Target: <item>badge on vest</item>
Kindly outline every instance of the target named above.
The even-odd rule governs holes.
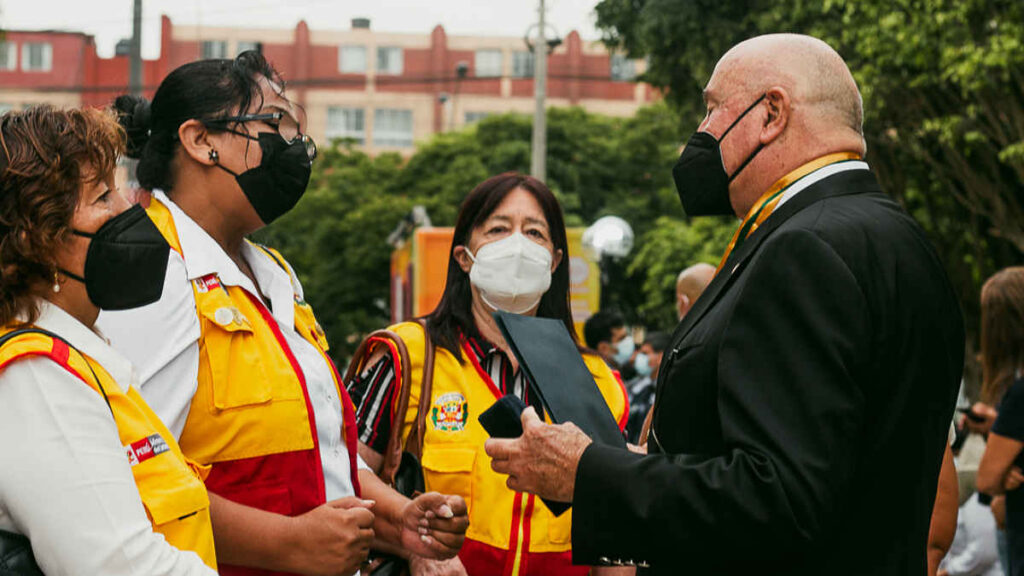
[[[202,277],[195,280],[194,281],[196,288],[199,293],[206,293],[212,290],[218,289],[222,287],[218,276],[214,273]]]
[[[464,396],[459,393],[447,393],[440,396],[435,402],[431,411],[431,419],[436,430],[440,431],[451,432],[463,431],[468,420],[468,404]]]
[[[165,440],[158,434],[154,434],[128,445],[124,446],[130,465],[134,466],[158,455],[168,451],[169,447]]]

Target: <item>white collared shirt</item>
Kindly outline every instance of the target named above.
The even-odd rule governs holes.
[[[170,576],[215,575],[194,552],[181,552],[152,530],[109,407],[100,394],[55,362],[45,357],[29,357],[15,361],[0,373],[0,529],[29,535],[38,564],[47,575]],[[71,345],[100,364],[125,391],[135,384],[136,376],[129,361],[111,348],[102,337],[53,304],[40,300],[41,315],[34,325],[64,337]]]
[[[97,323],[116,348],[130,358],[139,369],[142,395],[177,438],[181,436],[198,383],[200,326],[192,285],[193,280],[216,273],[223,285],[241,287],[261,301],[264,294],[271,303],[271,312],[304,374],[316,423],[327,501],[354,495],[347,449],[342,434],[342,408],[330,367],[318,350],[294,329],[294,297],[303,297],[302,287],[266,253],[248,243],[243,243],[242,256],[251,268],[260,290],[238,267],[215,240],[161,191],[152,194],[171,211],[183,255],[171,250],[163,293],[159,301],[151,305],[121,312],[102,312]],[[360,467],[366,466],[357,458]]]
[[[847,171],[854,170],[869,170],[870,168],[866,162],[859,160],[850,160],[833,163],[822,167],[802,177],[788,187],[783,193],[774,209],[776,211],[785,203],[791,199],[801,191],[822,180],[836,174]]]

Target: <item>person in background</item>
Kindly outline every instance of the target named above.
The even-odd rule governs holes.
[[[587,347],[596,352],[613,369],[619,371],[624,379],[628,379],[633,375],[631,363],[635,352],[635,343],[628,330],[624,318],[618,312],[610,310],[600,310],[584,322],[584,339]]]
[[[142,305],[160,298],[169,247],[140,208],[130,206],[114,186],[114,166],[124,147],[124,135],[112,113],[94,109],[64,110],[40,106],[0,116],[0,333],[0,519],[0,530],[28,535],[37,563],[45,574],[93,576],[213,576],[217,566],[204,473],[184,457],[176,441],[138,393],[138,378],[131,364],[111,347],[93,325],[101,309],[123,309]],[[0,573],[7,574],[5,558],[0,557]]]
[[[630,413],[626,431],[628,441],[634,444],[640,443],[640,437],[644,422],[654,401],[655,388],[663,355],[670,341],[670,335],[664,332],[651,332],[647,336],[636,357],[634,363],[638,376],[627,384],[627,389],[630,399]]]
[[[711,282],[715,274],[715,267],[706,263],[698,263],[683,270],[676,279],[676,302],[678,317],[681,321],[703,292]]]
[[[1011,267],[998,272],[983,285],[981,297],[981,353],[984,402],[991,406],[997,406],[998,414],[988,436],[985,452],[979,465],[977,483],[979,492],[993,496],[1006,493],[1005,510],[1009,566],[1007,572],[1010,576],[1024,576],[1024,493],[1019,488],[1024,479],[1021,469],[1024,465],[1024,331],[1024,267]]]
[[[956,534],[948,553],[939,566],[937,576],[1003,576],[1003,571],[999,561],[996,539],[996,521],[989,507],[978,502],[978,493],[974,491],[958,510]]]
[[[354,410],[329,353],[329,344],[293,269],[278,252],[248,241],[246,237],[287,213],[305,194],[316,153],[315,143],[303,132],[303,110],[289,100],[282,78],[258,51],[245,51],[234,59],[206,59],[179,66],[162,81],[151,102],[127,95],[115,101],[130,140],[129,153],[139,158],[137,172],[140,185],[153,193],[147,213],[171,248],[163,295],[156,303],[133,311],[104,314],[99,323],[115,345],[140,366],[143,394],[179,440],[185,454],[212,469],[205,483],[211,494],[211,514],[222,576],[285,574],[349,575],[359,570],[371,548],[432,559],[450,559],[460,548],[467,521],[465,502],[460,497],[429,493],[410,500],[388,487],[358,459]]]

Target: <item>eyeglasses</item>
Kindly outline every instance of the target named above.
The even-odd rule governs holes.
[[[293,116],[280,112],[272,113],[250,114],[201,120],[207,127],[220,129],[252,139],[251,135],[233,130],[227,127],[230,124],[258,121],[264,122],[272,126],[285,141],[290,144],[294,143],[297,139],[302,141],[308,157],[311,163],[317,157],[317,146],[311,137],[301,132],[299,123]]]

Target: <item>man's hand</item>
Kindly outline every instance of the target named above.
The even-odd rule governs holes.
[[[469,523],[467,506],[462,497],[455,495],[443,495],[436,492],[429,492],[409,501],[401,511],[401,544],[410,554],[430,559],[448,559],[456,556],[463,543]]]
[[[298,572],[312,576],[349,576],[355,573],[366,560],[374,537],[373,525],[374,515],[371,509],[375,502],[352,497],[346,497],[329,502],[292,519],[296,524],[296,536],[293,548],[295,561],[303,568]]]
[[[574,424],[548,425],[539,419],[533,407],[528,407],[522,414],[523,435],[516,439],[488,439],[485,444],[485,451],[492,459],[492,469],[498,473],[508,475],[507,485],[511,490],[528,492],[553,501],[572,503],[576,471],[582,454],[592,440]]]
[[[409,560],[409,564],[411,576],[467,576],[467,572],[458,557],[456,557],[446,560],[434,560],[424,559],[417,556],[412,556]]]
[[[1005,495],[994,496],[990,504],[990,508],[996,522],[997,527],[1001,530],[1005,530],[1006,526],[1006,502]]]

